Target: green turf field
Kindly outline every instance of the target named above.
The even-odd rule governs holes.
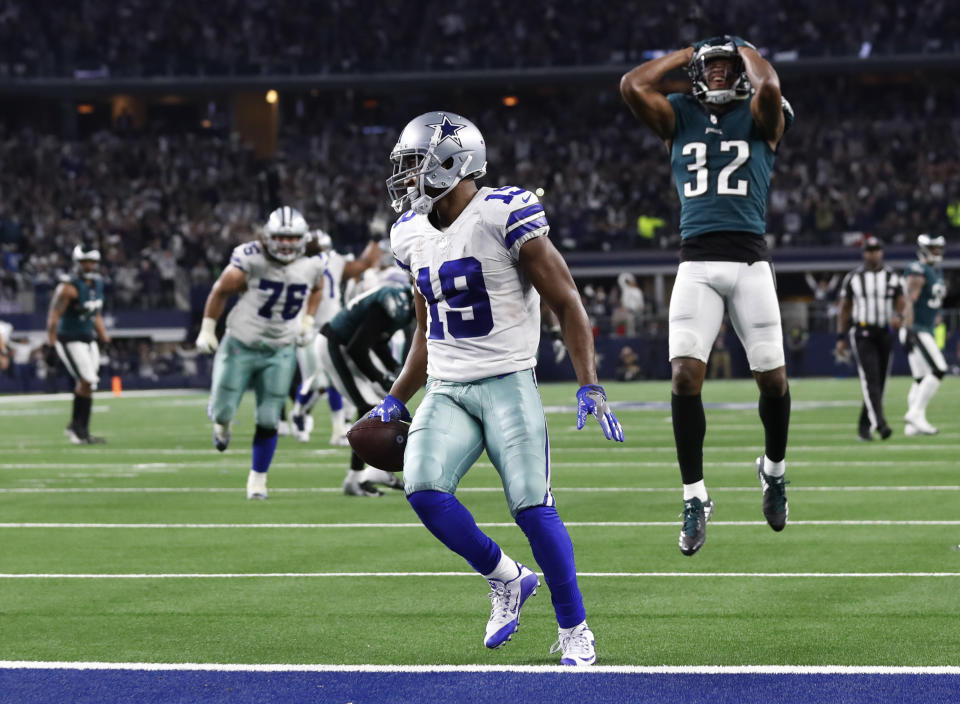
[[[98,395],[93,420],[94,431],[109,438],[108,446],[72,447],[62,435],[71,402],[38,396],[0,400],[0,660],[146,662],[388,664],[555,664],[548,650],[557,632],[546,586],[524,608],[520,631],[504,649],[488,652],[481,643],[489,607],[485,582],[425,531],[398,491],[377,499],[348,498],[339,492],[348,450],[329,447],[327,415],[318,405],[317,430],[310,445],[282,437],[270,476],[270,500],[252,503],[244,498],[253,426],[249,398],[240,410],[231,448],[223,456],[212,449],[204,395],[127,395]],[[717,506],[703,551],[689,559],[676,548],[681,500],[668,407],[617,410],[628,440],[624,446],[605,441],[594,421],[581,433],[574,427],[573,384],[543,387],[550,422],[555,494],[574,541],[590,625],[596,634],[600,665],[956,665],[960,660],[960,519],[960,387],[949,377],[927,413],[942,432],[936,437],[905,438],[901,421],[888,442],[861,443],[856,438],[859,392],[857,380],[796,380],[788,462],[790,525],[778,535],[764,524],[753,461],[763,448],[751,382],[707,382],[704,401],[731,405],[707,410],[706,482]],[[523,535],[511,521],[494,471],[483,457],[463,483],[460,499],[512,557],[534,566]],[[611,401],[669,402],[667,383],[608,384]],[[894,378],[887,399],[891,421],[904,411],[907,379]]]

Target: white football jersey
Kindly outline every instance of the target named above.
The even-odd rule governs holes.
[[[519,250],[526,241],[548,234],[549,228],[542,204],[534,194],[521,188],[508,187],[481,188],[453,224],[441,231],[433,227],[427,216],[408,211],[397,220],[391,231],[391,246],[398,264],[412,276],[428,307],[427,346],[427,371],[429,376],[447,381],[470,381],[535,367],[540,330],[539,293],[525,278],[519,266]]]
[[[334,250],[330,250],[321,254],[320,257],[324,259],[326,270],[323,296],[315,316],[315,324],[318,329],[336,315],[342,308],[341,288],[343,272],[347,262],[344,256]]]
[[[235,247],[229,263],[245,272],[247,280],[247,287],[227,318],[227,333],[248,346],[278,348],[293,344],[299,329],[298,317],[312,289],[324,281],[325,264],[321,256],[302,257],[285,264],[268,257],[260,241],[252,241]]]

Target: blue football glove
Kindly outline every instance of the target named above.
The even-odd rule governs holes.
[[[370,411],[367,417],[370,418],[379,417],[381,421],[385,423],[395,419],[399,419],[406,422],[411,422],[412,418],[404,403],[395,397],[388,394],[377,406]]]
[[[608,406],[604,389],[598,385],[584,385],[577,392],[578,409],[577,414],[577,430],[582,429],[588,415],[592,415],[596,417],[606,438],[620,442],[624,442],[624,435],[620,423]]]

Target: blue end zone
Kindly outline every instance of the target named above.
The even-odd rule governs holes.
[[[580,704],[620,702],[644,703],[685,702],[709,702],[713,704],[798,704],[945,703],[960,702],[960,674],[631,674],[598,672],[544,673],[490,672],[259,672],[24,669],[0,669],[0,701],[22,704],[60,702],[108,704],[123,702],[184,702],[208,704],[289,704],[295,702],[382,704],[419,702],[492,703],[508,701],[545,702],[569,701]]]

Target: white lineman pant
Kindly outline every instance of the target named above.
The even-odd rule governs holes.
[[[97,342],[74,341],[62,342],[58,340],[55,345],[58,355],[75,381],[87,381],[91,386],[96,391],[99,381],[99,374],[100,356]]]
[[[331,386],[330,377],[326,369],[320,365],[321,349],[326,346],[327,339],[323,334],[318,333],[311,344],[297,348],[297,358],[301,379],[301,388],[316,390]]]
[[[669,311],[669,358],[691,357],[706,363],[722,323],[726,308],[735,331],[745,350],[751,370],[757,372],[771,371],[785,365],[780,311],[772,269],[768,262],[759,261],[752,264],[722,261],[687,261],[680,264],[671,297]]]
[[[908,355],[908,361],[913,379],[920,379],[930,374],[934,374],[942,377],[947,371],[947,366],[941,351],[938,347],[932,334],[925,331],[916,331],[916,342]]]

